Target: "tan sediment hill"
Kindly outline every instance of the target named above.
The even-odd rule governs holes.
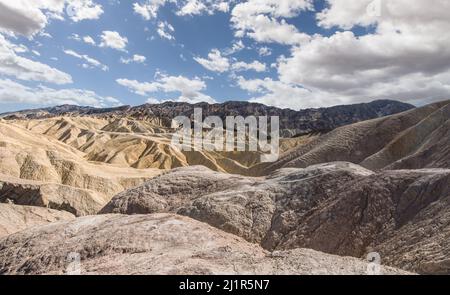
[[[448,255],[450,248],[450,170],[439,169],[384,171],[376,173],[354,164],[341,162],[312,166],[305,169],[290,168],[280,170],[267,177],[255,178],[217,173],[201,167],[180,168],[153,179],[140,186],[124,192],[113,198],[101,213],[141,214],[145,213],[170,212],[188,216],[261,245],[267,250],[282,250],[300,248],[308,248],[332,254],[363,257],[369,252],[378,251],[389,264],[408,270],[424,273],[448,273]]]
[[[26,206],[19,206],[8,204],[0,204],[0,238],[29,228],[47,224],[54,222],[66,220],[71,220],[75,219],[75,216],[67,212],[53,210],[45,208]]]
[[[277,169],[285,167],[306,167],[316,164],[337,161],[346,161],[358,164],[370,169],[409,169],[432,168],[450,168],[450,149],[449,145],[450,139],[450,101],[444,101],[390,116],[358,123],[339,128],[308,143],[283,154],[276,163],[259,165],[252,168],[252,175],[261,175],[268,174]]]
[[[170,169],[195,165],[203,165],[216,171],[245,174],[249,167],[259,163],[261,153],[256,152],[236,153],[200,151],[182,151],[171,144],[173,129],[157,126],[145,121],[140,121],[129,118],[108,118],[110,119],[91,117],[56,117],[38,120],[16,120],[8,121],[10,125],[24,127],[36,135],[45,135],[61,142],[81,152],[87,161],[111,164],[120,167],[127,168],[146,169],[150,168],[157,169]],[[286,139],[282,141],[282,149],[288,149],[307,139],[301,138],[297,139]]]
[[[77,269],[83,274],[260,274],[367,274],[368,263],[354,258],[333,256],[310,250],[300,249],[285,251],[269,252],[240,238],[223,232],[200,222],[181,216],[165,214],[127,216],[121,215],[106,215],[83,217],[74,221],[62,222],[31,229],[0,239],[0,274],[52,274],[77,273]],[[387,267],[380,267],[383,274],[406,274],[406,272]],[[75,262],[78,254],[80,259],[80,263]]]
[[[50,202],[56,203],[54,197],[64,200],[65,196],[76,197],[83,203],[83,201],[101,204],[106,202],[114,195],[128,188],[138,185],[147,179],[159,174],[162,170],[152,169],[141,169],[123,168],[108,164],[91,162],[86,160],[83,153],[63,143],[44,135],[33,133],[19,126],[0,122],[0,181],[7,183],[17,183],[16,187],[22,185],[28,185],[32,187],[39,187],[40,193]],[[75,210],[80,211],[81,215],[93,212],[80,207]],[[22,199],[19,203],[23,205],[35,205],[31,199],[29,204]],[[9,197],[3,194],[1,198],[18,199],[15,197]]]

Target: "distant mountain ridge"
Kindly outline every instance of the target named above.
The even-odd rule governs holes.
[[[218,116],[224,119],[227,116],[280,116],[281,137],[293,137],[311,133],[325,133],[342,126],[403,112],[415,108],[413,105],[391,100],[380,100],[367,103],[337,106],[327,108],[309,109],[297,111],[268,106],[261,104],[245,102],[228,102],[217,104],[200,103],[195,104],[172,102],[167,102],[160,104],[146,104],[134,107],[124,106],[113,108],[99,108],[68,105],[6,113],[0,114],[0,118],[7,120],[22,119],[41,119],[62,116],[83,116],[106,117],[128,117],[141,120],[148,120],[165,127],[170,127],[172,119],[181,115],[193,117],[194,108],[202,108],[204,116]]]

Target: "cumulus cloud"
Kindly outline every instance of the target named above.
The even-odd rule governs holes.
[[[301,32],[293,25],[287,23],[286,19],[299,15],[302,11],[314,9],[313,0],[251,0],[238,4],[233,8],[231,21],[237,37],[242,37],[246,36],[253,39],[258,42],[267,43],[278,43],[290,45],[297,44],[301,44],[309,40],[310,36]]]
[[[0,31],[27,36],[32,36],[44,29],[51,19],[63,20],[66,10],[70,19],[76,22],[87,19],[97,19],[103,13],[102,6],[90,0],[13,0],[0,0]]]
[[[0,27],[4,32],[7,31],[27,36],[31,36],[42,30],[48,24],[48,19],[45,13],[47,11],[57,14],[61,14],[64,8],[64,0],[56,1],[43,1],[21,0],[14,1],[6,0],[0,0]]]
[[[55,105],[68,104],[99,107],[114,106],[121,105],[120,101],[112,97],[102,97],[92,91],[77,89],[55,89],[42,86],[34,87],[29,87],[7,79],[0,79],[0,103],[21,103],[41,105]]]
[[[21,80],[47,82],[57,84],[65,84],[72,83],[72,77],[68,74],[42,63],[31,60],[18,55],[20,53],[27,49],[22,46],[16,45],[7,40],[4,36],[0,34],[0,74],[14,77]]]
[[[320,24],[327,28],[335,26],[342,29],[349,29],[357,25],[375,27],[375,32],[358,37],[351,31],[339,31],[328,37],[316,35],[308,43],[292,48],[292,55],[279,63],[280,80],[284,83],[301,85],[315,92],[321,91],[325,94],[337,95],[348,102],[387,98],[398,99],[420,104],[441,99],[448,98],[450,82],[450,34],[450,19],[447,12],[450,11],[450,1],[436,1],[431,5],[429,1],[419,0],[413,2],[404,0],[381,0],[380,15],[374,14],[367,7],[373,1],[360,1],[328,0],[329,7],[317,15]]]
[[[89,55],[82,55],[72,50],[64,50],[64,53],[70,56],[83,60],[85,63],[81,65],[85,68],[99,68],[103,71],[107,71],[109,70],[108,66],[107,66],[103,64],[97,60],[88,56]]]
[[[84,20],[92,20],[97,19],[104,13],[102,5],[96,3],[91,0],[72,0],[68,2],[67,13],[71,20],[78,22]]]
[[[206,13],[211,15],[215,13],[216,11],[227,12],[229,11],[229,3],[224,1],[200,0],[188,0],[186,1],[181,1],[181,7],[177,13],[179,15],[200,15]]]
[[[230,66],[230,64],[228,58],[222,56],[221,52],[217,49],[213,49],[208,55],[208,58],[204,58],[196,57],[194,59],[196,62],[200,64],[207,69],[211,71],[222,73],[228,71]]]
[[[101,36],[101,40],[100,47],[107,47],[122,51],[125,51],[128,41],[127,37],[122,37],[118,32],[112,31],[103,31]]]
[[[115,80],[118,84],[126,87],[131,91],[139,95],[144,96],[161,91],[167,93],[180,93],[178,101],[193,103],[202,102],[214,103],[215,101],[209,96],[201,92],[206,89],[206,83],[199,78],[189,79],[182,76],[178,76],[158,75],[155,81],[151,82],[140,82],[135,80],[121,79]]]

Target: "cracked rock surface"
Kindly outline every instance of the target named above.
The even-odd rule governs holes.
[[[109,214],[79,218],[73,221],[58,222],[50,225],[32,229],[0,239],[0,274],[177,274],[343,274],[367,274],[368,263],[358,259],[324,254],[312,250],[298,249],[271,253],[234,235],[229,234],[189,218],[177,215],[167,214],[138,215],[130,216]],[[380,267],[383,274],[408,274],[403,271],[388,267]]]

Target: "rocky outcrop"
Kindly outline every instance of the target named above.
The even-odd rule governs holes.
[[[112,199],[100,213],[120,213],[124,214],[170,212],[188,216],[261,245],[268,250],[283,250],[299,248],[310,248],[327,253],[361,257],[372,251],[377,251],[394,266],[425,273],[430,270],[418,262],[430,257],[427,248],[432,247],[437,256],[446,257],[450,249],[450,243],[436,242],[450,237],[442,237],[450,228],[450,219],[445,218],[450,212],[450,170],[440,169],[411,171],[407,170],[374,172],[350,163],[331,163],[314,166],[303,169],[282,169],[265,178],[252,178],[216,173],[200,167],[182,168],[153,179],[143,185],[122,193]],[[410,257],[410,263],[399,258],[406,254],[392,245],[382,246],[392,239],[403,245],[404,241],[414,249],[414,258]],[[434,272],[446,272],[446,265],[435,260]],[[430,212],[443,218],[438,231],[433,216]],[[421,244],[416,241],[434,240],[434,244]],[[418,225],[428,224],[412,235]]]
[[[10,204],[0,204],[0,238],[30,228],[48,224],[53,222],[69,220],[75,219],[75,216],[67,212],[54,210],[43,208],[27,206],[18,206]]]
[[[29,230],[0,239],[0,274],[170,274],[174,275],[187,274],[342,274],[367,274],[368,263],[354,258],[333,256],[310,250],[300,249],[286,251],[268,252],[258,246],[204,224],[182,216],[163,214],[130,216],[116,215],[108,215],[84,217],[71,222],[61,222]],[[405,274],[405,272],[387,267],[380,267],[381,273],[388,274]]]

